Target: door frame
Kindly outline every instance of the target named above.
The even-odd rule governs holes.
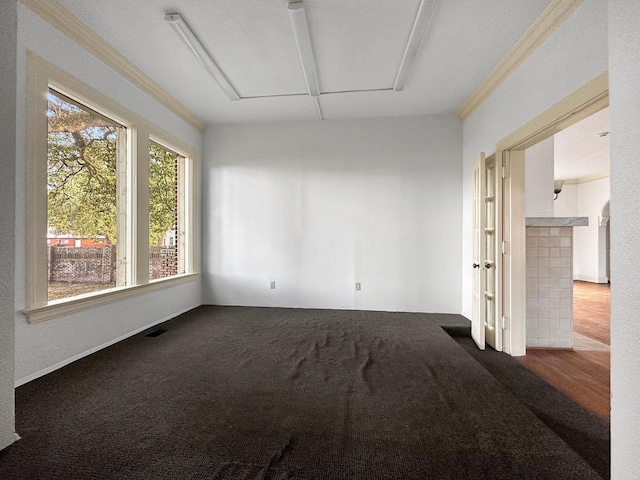
[[[608,71],[605,71],[497,143],[496,148],[496,162],[502,161],[504,181],[504,194],[502,200],[502,231],[500,240],[503,246],[502,265],[502,321],[504,322],[503,351],[514,356],[526,355],[526,265],[524,197],[524,150],[608,106],[609,102],[609,92]]]

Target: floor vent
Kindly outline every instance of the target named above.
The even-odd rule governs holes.
[[[157,337],[168,331],[167,329],[159,328],[145,335],[147,337]]]

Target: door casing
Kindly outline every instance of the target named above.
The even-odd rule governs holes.
[[[503,343],[503,351],[514,356],[526,355],[526,293],[525,272],[526,266],[524,196],[524,150],[608,106],[609,100],[608,70],[601,74],[508,136],[497,143],[495,156],[498,163],[502,161],[504,178],[503,197],[501,203],[502,231],[498,240],[504,243],[501,270],[502,315],[504,320]]]

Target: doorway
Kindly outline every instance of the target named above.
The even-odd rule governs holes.
[[[499,142],[496,147],[496,161],[501,162],[504,179],[501,217],[503,226],[500,238],[503,248],[501,266],[503,282],[501,287],[504,325],[503,350],[514,357],[526,355],[526,252],[525,241],[526,237],[524,207],[524,150],[608,106],[609,98],[608,72],[604,72]]]

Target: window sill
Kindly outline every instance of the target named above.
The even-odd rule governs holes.
[[[22,313],[26,316],[28,323],[35,323],[66,315],[88,309],[122,300],[127,298],[144,294],[154,291],[188,283],[194,281],[199,277],[199,273],[190,273],[159,280],[156,280],[144,285],[139,285],[128,287],[119,287],[100,292],[90,293],[68,299],[58,300],[50,303],[44,306],[23,310]]]

